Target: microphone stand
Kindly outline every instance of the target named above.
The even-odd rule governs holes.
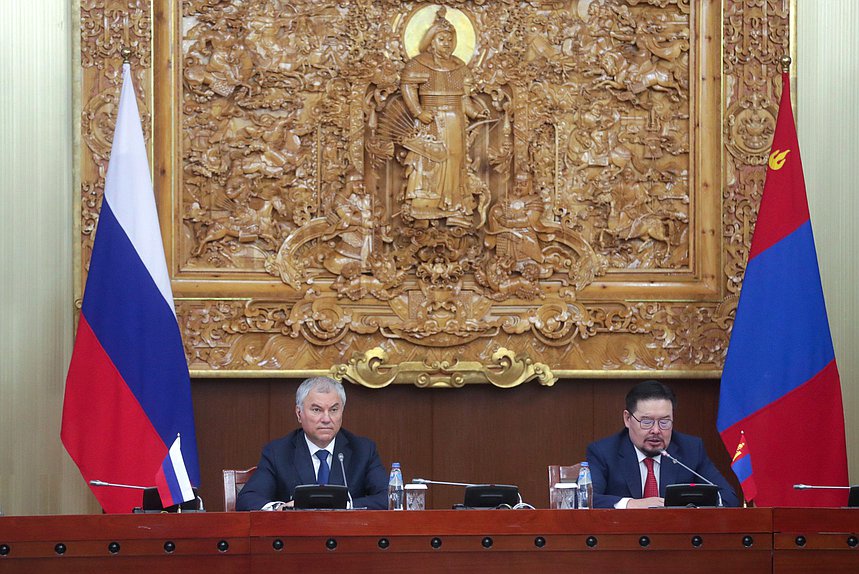
[[[468,483],[445,481],[438,481],[421,478],[413,478],[411,483],[428,485],[428,484],[452,486],[466,487],[485,486],[513,486],[511,485],[500,485],[480,483]],[[528,508],[533,509],[534,507],[524,502],[520,493],[519,493],[517,487],[517,495],[520,502],[512,508]]]
[[[106,487],[112,487],[145,490],[148,488],[155,488],[154,486],[150,487],[145,486],[133,485],[114,483],[105,482],[100,480],[90,480],[89,484],[93,486]]]
[[[111,483],[95,479],[89,481],[89,485],[100,487],[107,487],[124,488],[140,490],[146,490],[152,488],[158,488],[154,486],[148,486],[132,485],[117,483]],[[203,512],[205,511],[203,501],[201,497],[198,494],[193,500],[197,503],[197,507],[196,511]],[[182,503],[177,505],[177,514],[182,512]]]
[[[340,465],[344,483],[347,489],[348,506],[349,510],[354,508],[353,501],[348,485],[345,470],[344,459],[344,455],[342,452],[338,454],[338,458]]]
[[[418,484],[433,484],[437,485],[460,486],[466,487],[473,486],[480,486],[482,485],[471,483],[452,482],[444,481],[439,481],[431,480],[420,478],[413,478],[411,482]]]

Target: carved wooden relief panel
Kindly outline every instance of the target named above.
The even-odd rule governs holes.
[[[669,372],[684,376],[717,375],[722,365],[760,193],[774,121],[779,58],[788,48],[787,1],[591,0],[451,0],[433,3],[356,0],[82,0],[82,168],[80,253],[85,268],[103,184],[118,89],[121,45],[130,43],[145,129],[152,143],[154,176],[178,313],[192,372],[264,375],[326,371],[372,387],[404,382],[425,386],[456,386],[475,381],[510,387],[533,378],[550,385],[559,377]]]

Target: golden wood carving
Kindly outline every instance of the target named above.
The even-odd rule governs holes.
[[[81,253],[85,267],[104,177],[118,90],[121,43],[135,48],[134,70],[147,136],[152,136],[154,171],[179,318],[192,371],[268,375],[324,370],[373,387],[396,383],[449,387],[479,381],[508,387],[534,378],[548,385],[560,376],[664,372],[714,376],[722,366],[758,202],[775,114],[778,60],[788,46],[786,1],[590,0],[514,2],[507,0],[453,0],[428,4],[393,0],[251,0],[155,0],[149,1],[82,0],[82,126]]]
[[[331,369],[331,376],[339,379],[346,378],[372,388],[380,388],[396,382],[413,384],[423,388],[455,388],[474,383],[489,383],[506,389],[536,378],[541,385],[552,386],[556,379],[550,369],[545,365],[533,362],[527,358],[518,358],[514,352],[501,347],[492,353],[490,364],[484,364],[452,358],[450,360],[405,362],[395,365],[388,364],[388,355],[382,348],[377,348],[355,355],[347,364],[337,365]]]

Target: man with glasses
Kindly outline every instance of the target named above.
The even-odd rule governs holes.
[[[700,479],[681,466],[662,456],[663,450],[719,487],[723,506],[739,506],[736,494],[708,457],[700,438],[673,431],[673,419],[676,400],[674,393],[667,385],[652,380],[639,383],[626,395],[626,408],[623,412],[624,428],[620,433],[590,444],[587,449],[587,456],[593,479],[594,506],[600,508],[643,508],[664,506],[665,487],[670,484],[689,483],[701,483]]]

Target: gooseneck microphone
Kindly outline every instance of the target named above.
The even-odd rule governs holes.
[[[350,510],[354,507],[352,497],[348,485],[345,470],[344,459],[344,455],[342,452],[337,455],[340,465],[344,483],[347,489],[347,496]]]
[[[438,485],[461,486],[465,487],[474,486],[482,486],[479,484],[458,482],[438,481],[420,478],[414,478],[411,482],[418,484],[434,484]]]
[[[133,489],[145,490],[148,488],[156,488],[153,486],[145,486],[133,485],[114,483],[105,482],[100,480],[90,480],[89,484],[93,486],[106,487],[126,488]]]
[[[715,485],[714,483],[705,477],[695,471],[674,457],[665,450],[660,453],[670,460],[675,464],[679,465],[706,483],[711,485]]]
[[[688,466],[681,462],[665,450],[660,453],[674,463],[679,465],[701,480],[707,484],[711,485],[716,486],[713,482],[692,469]],[[723,506],[722,498],[720,490],[718,493],[718,506]]]

